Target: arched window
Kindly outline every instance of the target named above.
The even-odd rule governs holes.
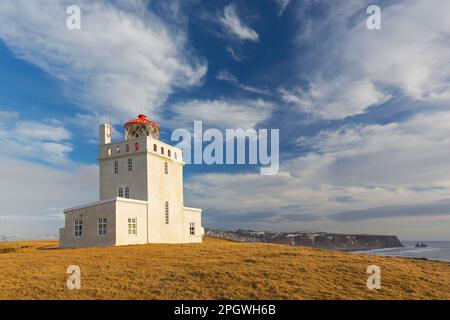
[[[169,224],[169,204],[167,200],[165,203],[165,224]]]
[[[107,154],[108,156],[111,155],[111,149],[109,146],[107,149]]]
[[[121,188],[119,188],[118,197],[124,198],[123,197],[123,189]]]
[[[118,161],[114,161],[114,173],[117,174],[118,172]]]
[[[120,147],[118,146],[116,146],[116,153],[118,153],[119,155],[120,151]]]
[[[168,153],[168,157],[171,157],[171,150],[169,148]]]
[[[153,151],[156,152],[157,152],[157,146],[155,143],[153,146]]]
[[[161,154],[164,154],[164,149],[165,148],[161,147]]]
[[[166,161],[164,164],[164,170],[165,174],[168,174],[168,164]]]
[[[130,145],[126,144],[126,152],[129,152],[129,146]]]
[[[129,188],[127,187],[125,187],[125,198],[130,198]]]
[[[138,151],[139,149],[139,145],[136,141],[135,146],[135,151]]]

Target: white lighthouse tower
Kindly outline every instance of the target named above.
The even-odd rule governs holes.
[[[152,243],[185,243],[202,241],[203,229],[201,225],[201,209],[184,207],[183,192],[183,162],[181,150],[159,140],[160,126],[156,123],[151,121],[141,114],[138,118],[127,122],[125,126],[125,141],[111,142],[111,127],[108,123],[99,126],[99,175],[100,197],[99,201],[65,210],[65,227],[60,229],[60,247],[107,246]]]

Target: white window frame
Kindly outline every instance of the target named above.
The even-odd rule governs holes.
[[[83,220],[80,218],[74,220],[74,234],[75,238],[81,238],[83,234]]]
[[[107,234],[107,218],[98,218],[97,223],[97,235],[100,236],[106,236]]]
[[[137,236],[137,218],[135,217],[132,217],[128,218],[128,235]]]
[[[190,222],[189,225],[189,235],[191,236],[195,236],[195,222]]]

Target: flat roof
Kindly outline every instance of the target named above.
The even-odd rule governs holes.
[[[147,201],[138,200],[134,199],[124,198],[118,197],[114,197],[116,198],[111,198],[94,202],[78,206],[66,209],[63,211],[64,213],[68,212],[73,211],[84,208],[98,205],[116,201],[128,202],[135,203],[143,204],[147,204]]]

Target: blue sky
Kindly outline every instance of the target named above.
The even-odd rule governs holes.
[[[292,231],[301,230],[358,233],[398,234],[402,239],[450,240],[449,170],[450,148],[450,47],[449,2],[444,0],[386,1],[299,1],[289,0],[229,1],[21,1],[5,1],[0,6],[0,192],[0,235],[30,238],[54,236],[63,222],[61,213],[64,208],[98,199],[97,124],[108,121],[107,106],[112,104],[114,129],[118,140],[122,135],[122,124],[142,111],[162,126],[162,140],[169,141],[172,129],[193,127],[193,120],[202,120],[206,128],[280,128],[280,172],[274,176],[260,176],[258,166],[185,165],[185,205],[203,207],[205,227],[245,228]],[[366,26],[367,6],[376,2],[381,8],[382,30],[369,30]],[[72,3],[81,7],[81,30],[68,30],[66,9]]]

